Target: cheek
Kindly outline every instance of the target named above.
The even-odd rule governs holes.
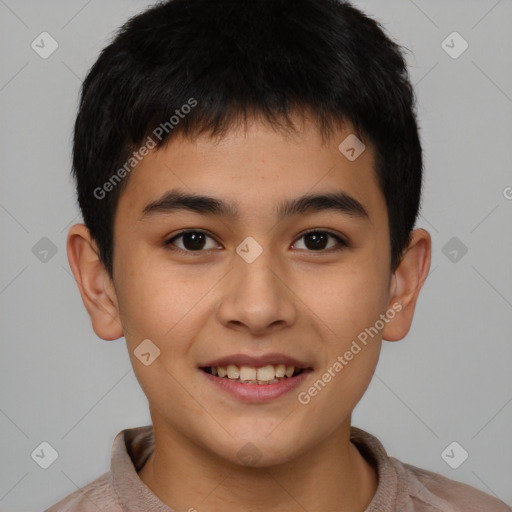
[[[359,261],[352,265],[341,266],[337,269],[324,274],[322,278],[310,278],[302,294],[309,309],[315,313],[323,322],[325,326],[327,339],[342,349],[345,344],[367,327],[372,326],[386,308],[388,299],[388,290],[387,286],[389,275],[384,272],[378,263]]]
[[[348,417],[367,389],[378,361],[381,347],[381,330],[375,328],[381,314],[385,312],[387,301],[386,279],[377,271],[372,272],[368,266],[364,271],[347,272],[326,284],[313,295],[309,295],[309,304],[314,311],[319,313],[321,321],[318,325],[322,332],[318,338],[323,341],[321,351],[326,355],[322,359],[322,367],[318,369],[316,379],[307,385],[299,401],[312,417],[322,418],[323,435],[326,435],[339,426],[340,418]]]
[[[371,380],[378,361],[380,340],[375,339],[372,346],[364,347],[348,361],[345,355],[346,350],[340,350],[327,366],[319,371],[316,380],[312,381],[308,387],[301,391],[297,398],[303,411],[302,431],[305,437],[316,438],[326,438],[341,426],[339,425],[348,419],[366,391]],[[338,355],[342,358],[343,363],[337,360]]]
[[[323,340],[322,351],[326,357],[322,359],[322,366],[319,370],[315,387],[305,390],[308,396],[313,410],[324,417],[330,417],[329,409],[330,405],[336,413],[332,418],[341,417],[355,406],[365,391],[371,379],[379,358],[381,343],[381,328],[380,315],[385,312],[388,298],[387,283],[389,275],[383,272],[380,264],[368,260],[365,264],[360,264],[345,268],[339,272],[330,274],[330,278],[319,282],[319,286],[308,290],[308,306],[319,317],[318,328],[322,331],[318,339]]]
[[[117,284],[119,312],[123,326],[128,332],[126,338],[141,337],[160,339],[164,338],[169,331],[190,309],[193,303],[197,301],[195,288],[185,281],[178,269],[168,266],[164,269],[162,264],[151,260],[147,254],[139,254],[135,251],[129,251],[121,246],[118,254],[126,254],[128,257],[119,257],[117,269]]]
[[[119,312],[128,348],[133,358],[133,352],[143,340],[149,339],[161,350],[156,362],[178,375],[186,375],[192,353],[191,348],[211,312],[211,305],[208,299],[212,289],[218,280],[218,276],[202,272],[199,276],[194,277],[184,273],[182,269],[168,266],[164,269],[156,265],[140,265],[136,272],[133,264],[120,266],[118,292]],[[138,361],[132,360],[133,364],[138,365]]]

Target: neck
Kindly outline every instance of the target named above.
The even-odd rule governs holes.
[[[364,458],[350,441],[350,421],[317,447],[286,463],[262,468],[245,467],[233,464],[208,452],[182,437],[160,439],[159,430],[155,425],[155,450],[139,473],[141,479],[163,503],[177,511],[219,512],[226,510],[226,503],[234,510],[264,510],[268,512],[302,512],[306,510],[336,510],[340,512],[362,512],[367,508],[377,490],[377,476],[375,468]]]

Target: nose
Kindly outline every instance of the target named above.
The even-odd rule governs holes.
[[[241,258],[236,261],[234,267],[225,281],[217,311],[217,318],[227,328],[249,331],[252,335],[257,336],[274,333],[278,330],[291,326],[297,319],[297,299],[290,286],[290,279],[285,270],[272,259],[266,250],[255,261],[248,263]]]

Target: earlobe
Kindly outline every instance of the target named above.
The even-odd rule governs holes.
[[[429,271],[431,258],[431,237],[425,229],[415,229],[411,235],[411,240],[408,247],[404,253],[400,264],[393,275],[391,283],[389,307],[398,310],[397,303],[402,306],[391,322],[387,323],[383,331],[383,339],[390,341],[397,341],[405,337],[411,326],[415,308],[418,297]]]
[[[84,224],[76,224],[70,228],[67,241],[67,253],[70,266],[78,286],[84,304],[91,318],[92,325],[95,332],[99,337],[105,340],[114,340],[123,336],[123,329],[120,321],[117,300],[114,288],[109,275],[99,257],[97,246],[88,229]]]

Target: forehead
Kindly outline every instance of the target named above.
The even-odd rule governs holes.
[[[364,207],[370,218],[385,211],[385,202],[379,187],[376,174],[373,149],[370,144],[362,146],[349,124],[336,129],[324,140],[314,123],[304,123],[299,130],[285,133],[274,129],[266,123],[253,120],[243,127],[233,128],[221,137],[214,138],[206,134],[188,138],[179,133],[160,149],[150,151],[132,171],[125,189],[121,195],[117,211],[120,215],[140,218],[151,204],[156,202],[170,191],[213,197],[221,200],[234,220],[257,215],[283,216],[284,200],[322,193],[342,193]]]

